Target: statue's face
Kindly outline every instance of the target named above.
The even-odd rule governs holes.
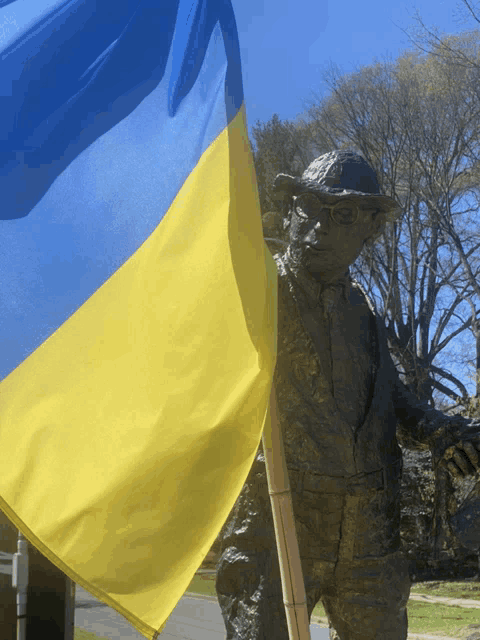
[[[343,198],[329,206],[311,191],[294,197],[290,220],[289,235],[290,253],[295,263],[307,270],[319,281],[327,281],[342,276],[359,255],[366,240],[374,234],[383,221],[380,216],[374,219],[376,209],[362,207],[361,201],[349,201]]]

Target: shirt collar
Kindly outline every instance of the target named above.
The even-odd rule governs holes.
[[[281,258],[283,264],[290,279],[294,284],[297,295],[300,291],[300,296],[304,299],[310,309],[312,309],[319,306],[322,295],[326,290],[339,289],[342,294],[345,302],[348,298],[352,281],[348,269],[345,275],[327,285],[320,283],[308,272],[293,261],[288,247],[285,253]]]

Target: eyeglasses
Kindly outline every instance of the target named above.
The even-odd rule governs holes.
[[[334,205],[326,205],[319,197],[312,193],[305,193],[293,197],[295,213],[301,218],[308,219],[318,219],[323,211],[329,210],[331,219],[338,225],[348,227],[356,223],[360,212],[358,207],[353,201],[343,201],[339,202]]]

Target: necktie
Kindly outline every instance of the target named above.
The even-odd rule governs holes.
[[[331,373],[333,396],[338,407],[354,429],[357,421],[357,413],[356,406],[358,399],[358,385],[360,381],[355,380],[355,371],[352,360],[350,342],[355,339],[353,335],[348,336],[348,319],[345,314],[345,302],[343,298],[343,286],[338,284],[325,287],[321,297],[331,356]]]

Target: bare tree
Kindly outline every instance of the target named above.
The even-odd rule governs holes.
[[[278,115],[274,114],[268,122],[264,123],[257,122],[252,128],[255,167],[258,181],[261,209],[263,213],[275,208],[275,200],[272,196],[271,186],[276,175],[281,172],[286,172],[292,175],[299,175],[308,163],[310,157],[309,150],[301,130],[295,123],[287,120],[281,121]]]
[[[331,93],[328,98],[312,104],[309,111],[309,130],[314,140],[318,134],[333,148],[352,148],[359,151],[376,169],[384,191],[399,201],[406,214],[394,224],[389,224],[380,240],[366,247],[361,258],[355,266],[356,275],[374,298],[386,324],[390,348],[407,383],[420,399],[432,402],[434,389],[455,401],[466,401],[468,395],[466,387],[441,358],[441,352],[458,336],[472,327],[478,334],[478,319],[480,315],[479,262],[480,235],[473,216],[478,194],[480,108],[474,94],[478,87],[472,70],[441,58],[409,52],[394,62],[377,63],[345,77],[333,66],[325,77]],[[464,46],[471,47],[470,36]]]
[[[416,19],[416,27],[411,28],[408,35],[418,50],[437,60],[445,68],[456,68],[468,76],[468,81],[465,85],[465,100],[473,104],[478,104],[480,97],[480,31],[477,27],[458,35],[450,35],[440,34],[438,29],[427,27],[417,12]],[[443,228],[453,241],[472,290],[476,296],[480,296],[480,289],[476,275],[470,268],[465,253],[465,240],[460,237],[453,223],[453,218],[450,211]],[[464,170],[466,180],[476,186],[468,190],[471,204],[471,212],[478,214],[479,203],[478,186],[480,179],[478,145],[474,144],[467,150],[470,163]],[[469,362],[474,371],[476,385],[475,396],[478,401],[480,397],[480,325],[470,296],[467,300],[471,311],[471,331],[475,343],[474,356],[466,354],[462,360]],[[458,13],[463,14],[463,22],[480,26],[480,3],[474,3],[469,0],[461,0]],[[478,226],[475,220],[473,226]]]
[[[284,242],[282,220],[284,212],[278,199],[272,189],[274,180],[278,173],[285,173],[296,176],[300,175],[314,157],[318,154],[304,125],[299,122],[295,123],[287,120],[281,121],[276,113],[267,123],[258,122],[252,127],[254,158],[264,230],[267,242],[271,250],[275,252],[279,250]]]

